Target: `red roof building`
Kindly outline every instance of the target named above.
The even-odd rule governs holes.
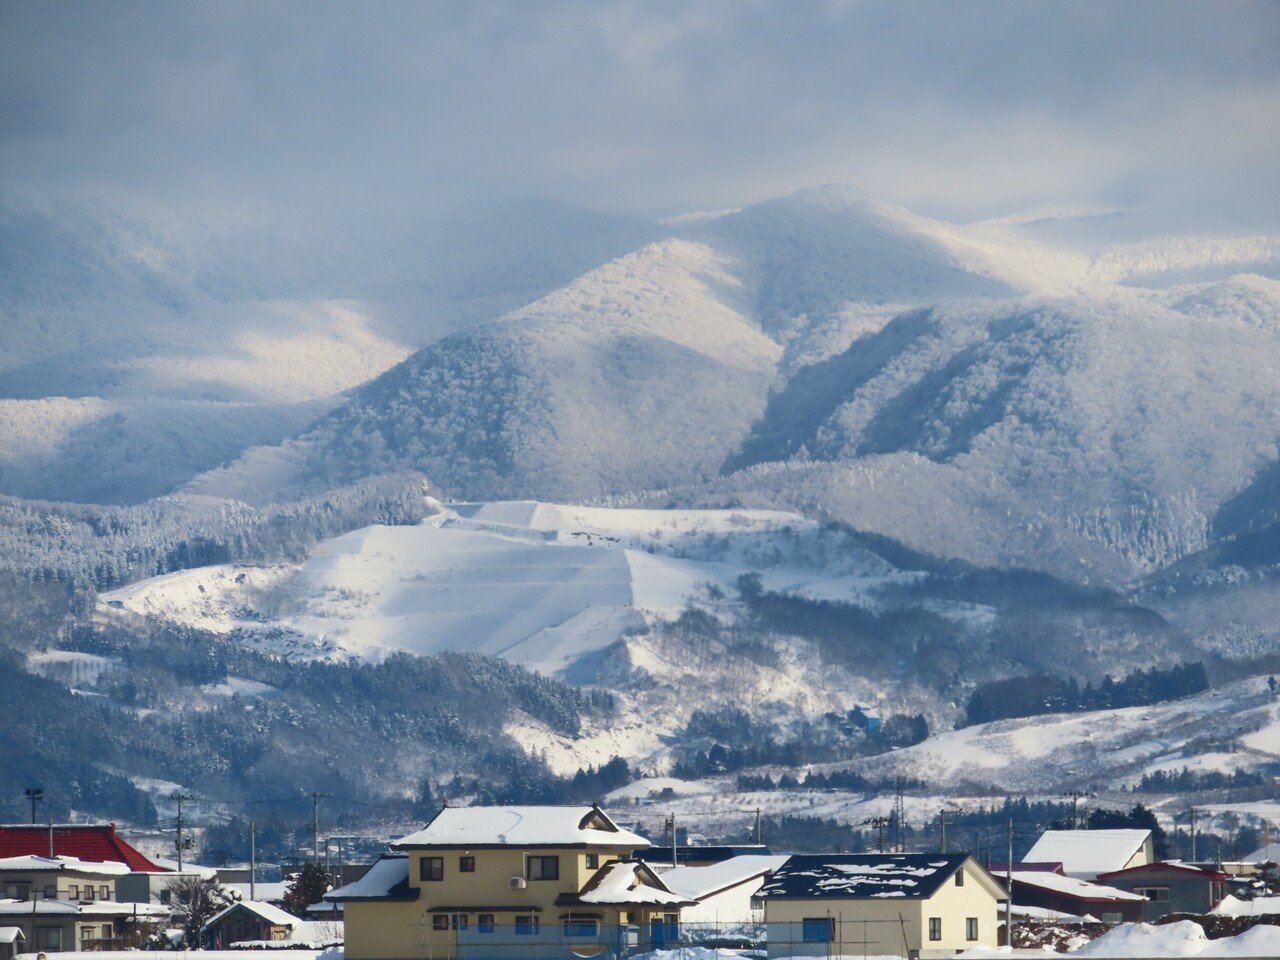
[[[154,863],[118,835],[114,824],[56,824],[51,827],[35,825],[0,825],[0,858],[34,855],[41,856],[66,856],[93,862],[120,862],[134,871],[149,872],[168,872]]]

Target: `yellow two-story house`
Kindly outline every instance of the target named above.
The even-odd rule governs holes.
[[[479,806],[445,808],[423,829],[391,844],[393,854],[381,860],[359,881],[331,891],[325,899],[344,904],[346,957],[350,960],[409,960],[413,958],[455,958],[580,957],[655,947],[678,937],[679,910],[693,902],[669,889],[648,866],[629,857],[650,845],[645,838],[619,827],[595,806]]]

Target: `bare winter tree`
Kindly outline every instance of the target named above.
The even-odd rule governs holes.
[[[185,942],[190,947],[200,947],[200,930],[216,914],[239,899],[235,892],[218,883],[215,878],[192,875],[184,875],[174,879],[169,885],[173,924],[184,931]]]

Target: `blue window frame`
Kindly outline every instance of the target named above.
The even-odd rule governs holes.
[[[599,921],[592,918],[565,919],[563,926],[564,937],[596,937],[599,932]]]
[[[494,914],[481,914],[477,915],[477,927],[479,933],[493,933],[495,928]]]
[[[804,942],[831,942],[833,938],[833,922],[831,918],[825,917],[818,918],[804,918],[802,922],[802,937]]]

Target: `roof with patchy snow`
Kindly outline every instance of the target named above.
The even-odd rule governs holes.
[[[1044,832],[1023,859],[1029,862],[1060,862],[1066,874],[1081,877],[1090,877],[1124,868],[1140,852],[1151,836],[1151,831],[1143,829],[1113,829],[1109,830],[1049,830]]]
[[[1014,883],[1028,886],[1083,900],[1138,901],[1146,901],[1146,897],[1116,888],[1094,883],[1077,878],[1044,871],[1025,871],[1015,870],[1012,875]]]
[[[524,847],[568,847],[603,846],[624,848],[628,850],[649,847],[649,841],[635,833],[620,828],[599,808],[591,806],[478,806],[474,807],[446,807],[423,829],[390,844],[393,849],[404,850],[436,846],[462,848],[505,846]]]
[[[789,858],[784,855],[744,855],[731,858],[703,866],[679,866],[660,873],[663,883],[673,891],[699,901],[711,895],[766,876],[781,867]]]
[[[360,878],[352,883],[341,886],[325,894],[324,900],[336,903],[342,903],[353,900],[413,900],[418,898],[419,889],[409,885],[409,858],[403,855],[392,855],[381,858]]]
[[[848,855],[793,855],[762,885],[757,895],[765,899],[822,898],[886,898],[927,899],[969,858],[964,854],[879,854]]]

